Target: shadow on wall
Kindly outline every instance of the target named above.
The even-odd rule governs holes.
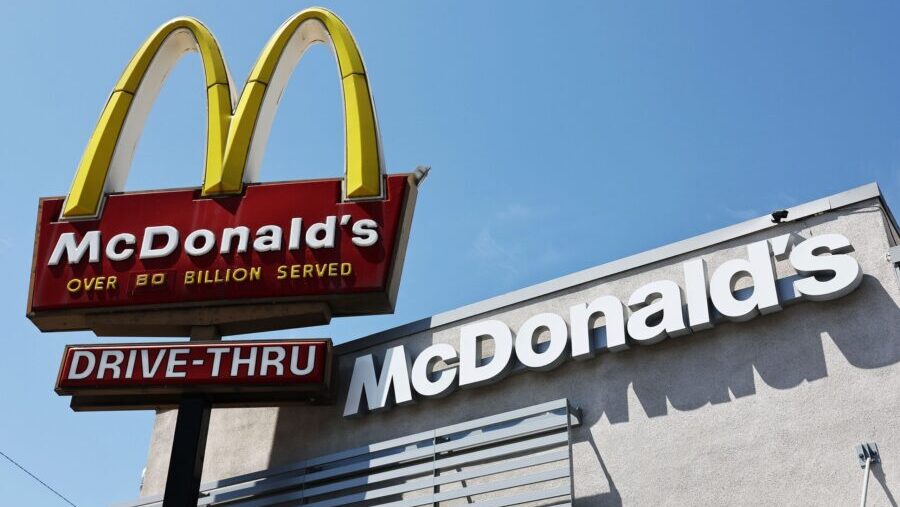
[[[883,469],[883,464],[879,464],[872,468],[872,475],[883,490],[891,507],[898,507],[898,504],[887,484],[886,476]]]
[[[900,313],[895,302],[875,277],[865,276],[861,286],[852,294],[835,301],[802,303],[743,323],[731,323],[684,337],[673,338],[645,348],[636,346],[622,352],[601,355],[592,360],[564,365],[548,375],[563,375],[574,368],[578,377],[592,377],[602,382],[602,386],[574,403],[585,402],[585,427],[592,427],[604,414],[612,425],[629,421],[628,395],[629,385],[648,417],[665,416],[671,407],[679,411],[688,411],[756,394],[756,377],[775,389],[789,389],[827,377],[825,341],[830,340],[849,364],[857,368],[870,369],[900,363]]]
[[[428,400],[349,421],[340,416],[341,405],[324,407],[284,407],[279,410],[270,457],[270,467],[294,461],[488,415],[565,397],[584,409],[582,425],[574,434],[575,442],[590,442],[605,477],[608,492],[580,499],[578,505],[621,505],[621,497],[587,428],[594,427],[604,415],[612,425],[629,422],[629,398],[635,399],[648,417],[667,416],[671,406],[675,411],[689,411],[757,394],[757,378],[771,388],[787,390],[828,377],[830,367],[872,369],[900,363],[900,315],[896,303],[876,278],[867,275],[856,292],[836,301],[799,303],[780,312],[741,323],[727,324],[646,347],[634,346],[627,351],[600,354],[596,358],[580,362],[570,361],[549,372],[528,372],[511,376],[495,385],[459,391],[442,400]],[[326,423],[335,427],[312,438],[302,438],[309,429]]]
[[[620,507],[623,505],[622,498],[594,440],[593,436],[590,431],[585,431],[587,438],[585,439],[590,445],[597,459],[604,477],[605,482],[609,490],[608,492],[593,495],[577,497],[574,503],[575,507],[601,506],[608,507]]]
[[[594,377],[604,385],[576,403],[584,404],[582,424],[574,433],[574,442],[589,444],[605,477],[597,481],[609,491],[577,499],[576,506],[622,506],[622,498],[600,452],[591,428],[605,415],[611,425],[629,422],[628,387],[632,385],[635,397],[649,418],[668,415],[669,405],[679,411],[688,411],[756,394],[756,374],[767,386],[778,389],[790,389],[828,377],[828,365],[834,370],[842,368],[874,369],[900,363],[900,312],[895,302],[876,278],[867,275],[858,290],[844,298],[830,302],[805,303],[744,323],[723,325],[688,337],[672,339],[645,349],[631,349],[604,360],[604,356],[572,367],[598,370]],[[891,506],[898,505],[889,487],[884,471],[878,466],[872,468],[873,480],[879,484]],[[833,350],[826,359],[826,348]]]

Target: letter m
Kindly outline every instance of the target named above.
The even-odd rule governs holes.
[[[366,398],[368,410],[373,411],[384,409],[389,406],[391,388],[393,387],[395,402],[400,405],[412,402],[412,398],[409,375],[408,359],[403,345],[387,349],[380,377],[376,378],[374,359],[372,354],[356,358],[344,411],[344,417],[352,417],[360,414],[360,404],[364,392]]]
[[[75,234],[70,232],[64,233],[60,236],[56,245],[51,255],[48,265],[53,266],[60,264],[64,252],[70,265],[80,262],[86,252],[89,252],[88,258],[90,263],[95,263],[100,261],[100,231],[90,231],[85,234],[80,243],[76,244],[75,239]]]

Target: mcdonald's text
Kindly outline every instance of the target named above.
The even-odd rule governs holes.
[[[335,237],[342,232],[337,226],[339,217],[330,214],[324,221],[315,223],[308,227],[303,235],[303,217],[291,217],[286,243],[282,226],[275,224],[262,225],[254,233],[246,226],[225,227],[219,234],[208,229],[198,229],[186,234],[170,225],[145,226],[140,242],[135,234],[127,232],[119,233],[105,241],[100,230],[90,230],[77,239],[75,231],[60,234],[47,265],[55,266],[61,263],[76,264],[83,262],[99,263],[102,254],[110,261],[125,261],[133,257],[140,243],[138,258],[147,259],[166,257],[174,255],[183,237],[183,252],[190,257],[201,257],[217,252],[222,255],[234,253],[242,254],[251,249],[258,253],[279,251],[283,249],[296,250],[303,248],[318,249],[335,247]],[[377,221],[368,218],[352,221],[352,215],[342,215],[340,219],[340,226],[351,225],[351,242],[361,248],[373,246],[378,240]]]
[[[515,332],[504,322],[493,318],[463,325],[459,331],[459,350],[449,343],[436,343],[423,349],[411,360],[403,344],[385,351],[380,373],[376,373],[374,353],[356,357],[343,416],[357,416],[364,412],[385,409],[392,400],[401,405],[413,402],[414,397],[434,398],[448,395],[458,388],[467,389],[499,381],[515,369],[546,371],[557,367],[568,359],[585,360],[599,353],[615,353],[636,345],[648,345],[702,331],[724,322],[744,322],[757,316],[780,312],[785,305],[802,301],[826,301],[842,297],[854,291],[863,280],[863,272],[857,260],[848,253],[854,249],[849,239],[841,234],[821,234],[806,238],[793,234],[786,234],[771,239],[752,242],[746,246],[746,258],[729,259],[709,274],[705,258],[696,258],[683,262],[683,285],[673,280],[657,280],[638,287],[625,302],[612,295],[602,295],[590,301],[575,303],[565,314],[547,312],[531,315]],[[787,260],[798,274],[778,279],[774,260]],[[479,356],[485,341],[493,341],[493,355],[487,358]],[[748,279],[751,284],[738,289],[737,282]]]

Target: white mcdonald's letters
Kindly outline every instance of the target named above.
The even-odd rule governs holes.
[[[483,320],[459,328],[459,351],[447,343],[432,344],[411,360],[403,344],[386,350],[380,374],[376,373],[375,356],[370,354],[356,358],[343,416],[360,415],[363,396],[369,412],[389,407],[392,399],[398,404],[412,403],[414,396],[426,398],[446,396],[457,388],[470,388],[498,381],[516,366],[529,370],[546,370],[556,367],[570,357],[577,360],[589,358],[599,352],[618,352],[634,344],[646,345],[710,328],[716,323],[726,321],[746,321],[756,316],[781,310],[783,304],[804,300],[821,301],[839,298],[853,291],[863,279],[858,261],[846,253],[853,250],[849,240],[841,234],[821,234],[804,240],[793,233],[748,244],[746,258],[728,260],[707,277],[706,261],[698,258],[683,263],[684,285],[668,280],[653,281],[635,290],[626,303],[610,295],[570,306],[567,318],[555,313],[539,313],[526,320],[514,335],[508,324],[497,320]],[[774,259],[788,260],[798,275],[776,280]],[[751,277],[752,287],[734,291],[734,282],[741,277]],[[493,356],[482,358],[478,351],[487,340],[493,341]],[[538,347],[534,344],[538,332],[548,337]],[[593,324],[601,315],[605,323],[595,328]]]
[[[65,380],[101,380],[108,379],[143,380],[188,378],[190,348],[146,348],[132,347],[125,350],[108,349],[102,350],[77,350],[73,352],[71,363],[65,374]],[[197,353],[190,366],[205,366],[202,374],[210,380],[221,379],[242,379],[271,376],[279,377],[288,376],[303,377],[312,372],[316,365],[316,345],[310,345],[306,352],[301,352],[301,346],[270,345],[249,347],[210,346]]]
[[[339,234],[349,234],[354,245],[361,248],[374,246],[379,239],[378,222],[369,218],[354,220],[351,215],[328,215],[323,221],[313,223],[304,229],[304,223],[301,217],[291,218],[289,224],[272,224],[259,227],[255,232],[245,226],[226,227],[217,233],[207,229],[198,229],[185,234],[170,225],[149,226],[145,228],[140,240],[135,234],[125,232],[109,237],[103,249],[100,230],[87,231],[79,240],[73,232],[60,234],[47,264],[53,267],[64,262],[77,265],[87,257],[88,263],[100,263],[102,252],[110,261],[125,261],[136,254],[139,259],[164,258],[175,253],[183,236],[183,247],[186,254],[193,257],[203,256],[214,252],[223,255],[246,252],[251,248],[257,252],[271,252],[285,249],[293,251],[306,247],[312,249],[333,249],[338,242],[336,238]]]

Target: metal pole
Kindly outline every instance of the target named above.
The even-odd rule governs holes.
[[[865,466],[863,483],[860,503],[860,507],[865,507],[866,503],[869,478],[872,459],[871,457],[867,457],[865,461]]]
[[[196,506],[199,498],[199,489],[205,454],[206,442],[211,405],[208,399],[201,395],[185,395],[179,405],[163,503],[163,507],[177,507]]]
[[[205,454],[211,403],[207,397],[202,395],[184,395],[179,403],[163,502],[163,507],[177,507],[196,506],[199,499],[200,484]],[[191,329],[191,340],[212,340],[221,339],[215,328],[198,326]]]

